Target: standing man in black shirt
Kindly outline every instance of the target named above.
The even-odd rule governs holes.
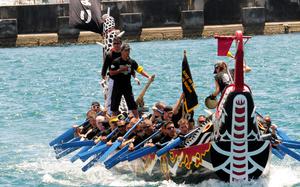
[[[102,67],[101,75],[103,80],[101,81],[101,85],[103,86],[105,90],[104,92],[105,106],[109,115],[111,115],[111,108],[110,110],[111,104],[111,97],[113,85],[113,79],[111,79],[108,73],[111,65],[113,61],[121,56],[121,45],[122,43],[121,38],[117,37],[116,36],[113,40],[113,47],[110,51],[105,57],[104,63]],[[104,83],[106,79],[108,83],[108,87],[106,89],[104,86]]]
[[[116,36],[113,40],[113,47],[108,54],[106,54],[103,66],[102,67],[101,75],[104,80],[106,79],[106,76],[108,72],[108,68],[109,69],[112,62],[112,61],[121,56],[121,45],[122,43],[121,38],[117,37]]]
[[[149,79],[151,78],[143,69],[143,67],[138,65],[137,62],[129,57],[130,51],[130,47],[128,44],[124,43],[121,47],[121,57],[114,60],[112,64],[111,65],[110,71],[110,75],[114,82],[112,93],[111,102],[111,110],[114,116],[117,115],[122,95],[123,95],[126,101],[129,110],[132,110],[133,114],[134,114],[135,118],[139,118],[137,109],[137,105],[134,99],[134,96],[132,91],[131,80],[131,75],[136,71],[145,77]]]

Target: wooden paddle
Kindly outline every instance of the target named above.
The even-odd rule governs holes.
[[[140,107],[143,107],[144,106],[144,102],[143,98],[147,90],[153,81],[154,81],[155,75],[152,75],[150,79],[149,79],[147,83],[141,92],[136,100],[136,104]]]

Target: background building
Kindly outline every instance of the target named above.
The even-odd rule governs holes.
[[[26,5],[43,4],[48,4],[63,3],[67,3],[70,1],[68,0],[1,0],[0,2],[0,6],[5,5]]]

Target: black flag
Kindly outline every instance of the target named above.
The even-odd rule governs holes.
[[[69,22],[70,26],[74,27],[79,29],[86,30],[98,33],[102,33],[103,30],[101,17],[100,0],[70,0],[69,7]]]
[[[189,66],[186,55],[186,53],[184,50],[184,57],[182,63],[182,86],[184,94],[185,94],[184,105],[187,112],[190,113],[198,106],[198,101],[197,94],[196,94],[193,81]]]

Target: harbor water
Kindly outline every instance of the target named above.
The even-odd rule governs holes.
[[[72,164],[66,157],[56,161],[53,149],[47,144],[54,138],[72,125],[83,122],[90,105],[94,100],[103,103],[102,89],[99,84],[102,59],[102,48],[98,45],[71,45],[67,46],[19,48],[0,48],[0,186],[164,186],[195,186],[187,184],[176,184],[171,181],[155,181],[149,182],[136,177],[132,173],[120,174],[112,170],[106,170],[103,166],[98,165],[85,173],[81,171],[82,162],[78,161]],[[293,139],[300,139],[300,34],[285,34],[287,35],[255,36],[245,44],[245,58],[252,71],[246,75],[245,82],[251,87],[258,113],[270,115],[273,122],[279,126]],[[131,57],[141,64],[149,74],[156,74],[156,78],[143,99],[150,108],[156,101],[163,101],[170,105],[174,104],[179,97],[182,89],[181,80],[181,64],[183,56],[183,50],[187,50],[187,56],[200,104],[196,111],[196,115],[205,114],[204,98],[214,91],[213,65],[216,60],[225,59],[232,68],[234,63],[227,57],[223,58],[217,57],[217,42],[213,38],[188,40],[139,42],[131,43]],[[232,186],[300,186],[300,163],[286,155],[283,161],[273,157],[271,162],[269,175],[248,183],[237,183]],[[218,180],[206,180],[196,186],[230,186],[230,185]],[[143,87],[132,82],[136,97]],[[144,78],[138,75],[143,85],[148,81]]]

